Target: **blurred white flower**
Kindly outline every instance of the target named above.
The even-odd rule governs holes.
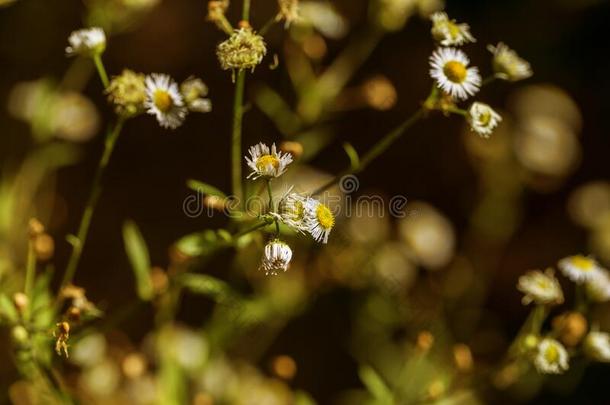
[[[561,374],[569,368],[569,356],[564,346],[556,340],[549,338],[544,338],[538,343],[537,352],[534,358],[534,365],[539,372],[543,374]]]
[[[467,119],[470,125],[472,130],[484,138],[488,138],[493,131],[502,120],[501,116],[497,113],[488,105],[483,103],[476,102],[472,104],[469,110]]]
[[[488,49],[493,55],[493,67],[497,77],[504,80],[517,81],[531,77],[533,73],[530,64],[519,56],[516,52],[508,47],[504,43],[500,42],[497,46],[489,45]]]
[[[477,67],[468,67],[469,63],[468,57],[460,50],[453,48],[441,48],[434,51],[430,59],[430,74],[432,78],[436,79],[438,87],[455,98],[464,100],[478,92],[481,84],[481,79]]]
[[[602,268],[600,271],[595,272],[593,277],[586,281],[586,289],[587,295],[592,301],[599,302],[605,302],[610,300],[610,273]]]
[[[72,32],[68,39],[69,45],[66,49],[66,53],[70,56],[77,55],[89,56],[103,53],[106,46],[106,37],[104,31],[98,27],[91,27],[93,28],[82,29]]]
[[[182,125],[187,113],[187,109],[184,104],[184,101],[177,84],[169,75],[154,73],[146,77],[146,88],[147,98],[145,104],[148,114],[155,115],[161,127],[174,129]]]
[[[552,270],[548,269],[545,273],[538,270],[531,271],[520,277],[516,288],[524,294],[522,301],[524,305],[534,302],[537,304],[559,304],[563,303],[564,299],[560,284],[556,278],[555,278]]]
[[[433,25],[431,31],[433,38],[438,41],[442,46],[458,46],[470,42],[477,42],[470,33],[469,25],[464,23],[458,23],[454,20],[450,20],[445,12],[436,12],[430,16]]]
[[[597,361],[604,362],[610,362],[610,336],[608,333],[591,331],[587,336],[584,341],[584,350],[587,355],[593,359]]]
[[[581,255],[575,255],[561,259],[558,263],[559,268],[565,276],[574,282],[580,284],[591,281],[599,274],[602,269],[596,261],[595,259]]]

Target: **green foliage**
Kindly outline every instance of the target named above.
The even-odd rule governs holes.
[[[382,379],[372,367],[366,365],[362,365],[359,370],[359,375],[361,380],[375,400],[374,404],[383,405],[390,405],[394,404],[393,394]]]
[[[147,246],[136,224],[131,221],[127,221],[123,227],[123,235],[126,251],[133,270],[136,281],[137,292],[140,299],[147,301],[151,300],[153,296],[153,289],[150,274],[150,259]]]
[[[198,192],[208,195],[224,198],[228,197],[222,191],[215,187],[197,180],[191,179],[187,181],[187,186],[191,189]]]

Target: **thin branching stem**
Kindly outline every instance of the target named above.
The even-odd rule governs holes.
[[[34,282],[36,267],[36,256],[34,246],[34,241],[31,237],[28,243],[28,248],[26,270],[26,275],[24,287],[24,292],[30,302],[33,302],[32,294]],[[29,309],[26,312],[26,318],[29,319],[30,312]]]
[[[237,72],[237,76],[235,90],[233,112],[232,143],[232,193],[237,198],[240,205],[243,203],[242,170],[242,124],[244,109],[243,103],[246,71],[242,69]]]
[[[93,57],[94,62],[104,88],[108,88],[109,84],[109,79],[100,54],[95,54]]]

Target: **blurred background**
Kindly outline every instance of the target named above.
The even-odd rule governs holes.
[[[610,148],[610,112],[606,26],[610,18],[610,2],[599,0],[562,0],[448,1],[445,8],[450,17],[469,24],[477,42],[464,48],[475,66],[490,73],[490,55],[485,45],[504,41],[533,65],[533,78],[514,84],[499,81],[485,87],[477,97],[502,113],[505,121],[489,141],[474,136],[460,117],[434,117],[419,123],[361,175],[356,195],[406,196],[409,202],[407,218],[340,219],[334,241],[327,248],[296,251],[295,274],[308,279],[308,304],[280,327],[253,359],[243,340],[231,355],[248,359],[266,374],[277,355],[288,355],[299,367],[287,385],[308,392],[319,404],[331,403],[362,386],[357,365],[372,358],[383,363],[391,351],[376,354],[373,323],[403,323],[389,332],[389,340],[422,345],[422,331],[431,331],[437,342],[463,343],[481,368],[499,361],[528,314],[514,285],[525,270],[552,266],[562,257],[580,252],[595,254],[606,266],[610,265],[610,171],[606,156]],[[144,72],[167,72],[180,81],[197,74],[209,87],[214,110],[209,114],[193,115],[176,131],[163,130],[148,116],[129,121],[113,155],[75,282],[108,314],[119,312],[134,302],[133,276],[123,248],[122,223],[132,218],[142,230],[154,266],[170,267],[171,245],[185,234],[225,226],[224,216],[188,218],[181,205],[190,192],[185,181],[195,178],[229,191],[229,158],[233,86],[230,73],[220,70],[214,48],[225,36],[207,21],[204,0],[164,0],[123,23],[115,23],[115,33],[109,37],[104,60],[111,76],[127,68]],[[64,236],[76,229],[102,147],[102,136],[113,114],[87,61],[76,62],[65,57],[66,39],[71,31],[108,17],[89,13],[97,1],[0,0],[0,157],[3,193],[20,188],[29,198],[13,202],[24,217],[1,211],[9,225],[3,225],[2,261],[21,249],[15,240],[25,236],[28,213],[36,212],[55,241],[54,262],[61,269],[71,252]],[[244,145],[292,139],[305,145],[302,170],[314,170],[312,188],[323,183],[324,173],[337,173],[349,163],[341,144],[347,141],[362,152],[416,109],[429,92],[428,59],[434,48],[428,20],[415,11],[406,23],[375,38],[366,59],[320,117],[308,110],[295,86],[299,81],[299,58],[310,60],[313,74],[318,74],[355,41],[365,42],[371,19],[367,0],[340,0],[331,2],[345,30],[330,34],[293,28],[290,35],[279,23],[268,32],[268,57],[247,80],[246,98],[253,104],[245,115]],[[502,394],[502,384],[483,384],[477,400],[498,403],[607,403],[608,366],[595,365],[547,383]],[[229,281],[245,291],[253,289],[240,273],[256,273],[256,263],[245,267],[224,252],[197,269]],[[51,88],[68,77],[74,92],[52,124],[39,124],[35,104],[45,97],[45,86]],[[145,306],[113,327],[115,335],[139,345],[153,325],[153,309]],[[200,328],[213,312],[208,298],[183,296],[176,321],[191,328]],[[383,286],[373,294],[369,285],[385,278],[410,301],[398,315],[378,307],[389,293]],[[260,27],[277,12],[275,0],[252,0],[252,26]],[[18,377],[7,352],[0,359],[1,398],[7,402],[7,389]],[[235,0],[227,13],[230,21],[238,21],[240,5]],[[277,112],[277,95],[297,117]],[[599,308],[602,325],[610,326],[607,308]],[[374,252],[374,258],[360,265],[359,253]],[[370,267],[380,275],[360,274]],[[278,54],[278,68],[269,69]],[[25,192],[34,183],[36,192]]]

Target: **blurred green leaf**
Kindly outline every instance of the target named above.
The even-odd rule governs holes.
[[[202,274],[185,273],[176,278],[178,283],[185,288],[194,293],[204,295],[212,298],[218,302],[226,302],[238,299],[239,296],[228,284],[221,280],[211,276]]]
[[[140,299],[147,301],[153,298],[153,289],[150,274],[150,259],[148,249],[144,240],[138,228],[135,223],[131,221],[127,221],[123,227],[123,235],[126,252],[129,258],[136,280],[137,293]]]
[[[18,319],[18,315],[17,311],[10,298],[9,298],[4,294],[0,294],[0,317],[1,317],[7,320],[11,323],[15,323]]]
[[[369,366],[364,365],[359,368],[359,375],[361,380],[366,387],[368,391],[375,399],[378,404],[390,405],[394,404],[393,395],[391,391],[375,370]]]
[[[195,257],[208,255],[218,248],[222,240],[220,240],[218,234],[212,230],[205,230],[203,231],[187,235],[178,240],[176,244],[177,249],[184,254],[191,257]]]
[[[208,184],[197,180],[189,179],[187,182],[187,186],[191,189],[198,192],[208,195],[216,196],[224,198],[227,198],[226,194],[217,188]]]
[[[296,391],[295,393],[294,404],[297,405],[316,405],[316,403],[314,399],[307,393],[303,391]]]
[[[343,144],[343,148],[346,153],[348,156],[350,161],[350,165],[351,169],[356,169],[359,167],[360,163],[360,159],[358,153],[352,145],[348,142],[344,142]]]

